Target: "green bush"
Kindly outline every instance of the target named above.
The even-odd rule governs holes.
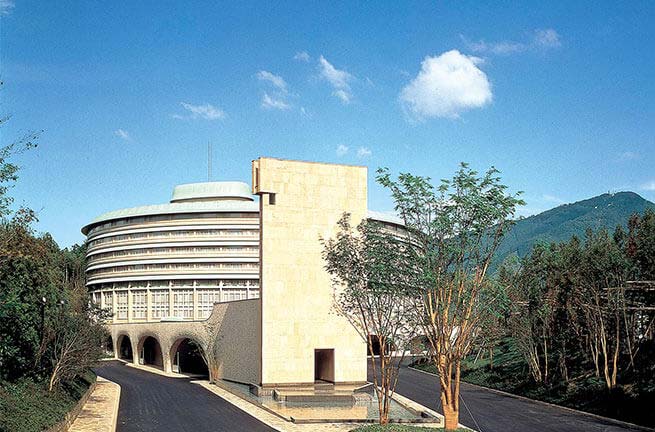
[[[36,382],[31,379],[23,379],[16,382],[0,382],[0,432],[41,432],[63,420],[68,412],[73,408],[95,379],[95,375],[90,372],[84,376],[62,384],[56,391],[48,392],[47,387],[47,382]]]

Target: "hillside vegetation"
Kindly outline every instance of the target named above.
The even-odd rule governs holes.
[[[554,242],[568,241],[574,235],[583,239],[586,230],[590,229],[595,231],[601,228],[613,229],[618,225],[625,227],[630,216],[636,213],[641,214],[648,208],[655,209],[655,204],[632,192],[621,192],[612,194],[604,194],[588,199],[569,204],[565,204],[541,213],[518,221],[506,235],[497,252],[494,267],[498,266],[509,256],[513,254],[523,257],[529,253],[534,245],[541,242],[549,243]]]

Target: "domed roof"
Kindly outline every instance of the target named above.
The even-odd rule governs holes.
[[[175,186],[172,196],[171,203],[181,202],[196,201],[223,200],[243,200],[254,201],[250,188],[245,182],[227,182],[210,182],[183,184]]]

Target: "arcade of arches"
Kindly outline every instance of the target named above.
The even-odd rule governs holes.
[[[193,337],[181,336],[176,338],[165,347],[159,338],[152,334],[141,335],[137,338],[126,334],[121,334],[115,340],[110,336],[106,342],[105,351],[116,358],[137,364],[153,366],[168,372],[208,376],[208,369],[204,359],[201,345]]]

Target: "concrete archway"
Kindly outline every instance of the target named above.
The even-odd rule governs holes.
[[[173,344],[170,351],[170,360],[173,372],[184,373],[198,375],[209,376],[208,368],[203,356],[203,349],[198,342],[193,339],[187,337],[183,337],[176,340]]]
[[[120,335],[116,341],[117,353],[117,357],[126,361],[133,362],[133,358],[132,344],[129,336],[125,335]]]
[[[161,345],[155,337],[151,336],[144,336],[140,341],[138,346],[139,358],[139,363],[146,365],[149,365],[164,368],[164,362]]]

